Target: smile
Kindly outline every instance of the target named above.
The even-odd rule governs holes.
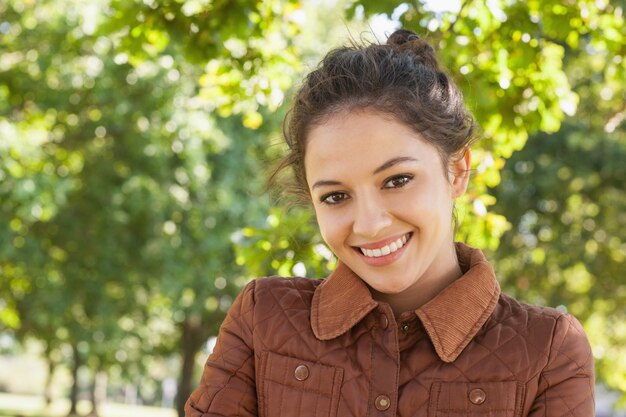
[[[359,247],[360,252],[365,256],[369,258],[376,258],[388,255],[397,251],[402,248],[411,237],[411,233],[408,233],[394,241],[379,248],[369,249]]]

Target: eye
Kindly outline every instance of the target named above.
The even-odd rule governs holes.
[[[334,205],[340,204],[342,202],[347,199],[348,199],[348,195],[346,193],[340,192],[331,192],[333,193],[328,193],[323,195],[320,199],[320,200],[323,204]]]
[[[385,181],[383,188],[401,188],[408,184],[413,178],[413,176],[405,174],[400,174],[402,175],[397,175],[390,178]]]

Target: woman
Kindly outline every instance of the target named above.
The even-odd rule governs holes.
[[[285,137],[291,151],[280,168],[291,168],[301,189],[311,200],[323,238],[341,262],[326,280],[270,277],[251,282],[237,298],[220,330],[217,344],[206,364],[201,384],[187,401],[186,416],[592,416],[594,379],[592,353],[580,324],[569,315],[547,308],[525,305],[501,293],[493,270],[481,251],[453,241],[453,209],[455,199],[465,192],[469,177],[474,123],[453,80],[440,69],[432,47],[412,32],[400,29],[391,35],[386,45],[351,46],[331,51],[316,70],[309,74],[298,92],[286,124]]]

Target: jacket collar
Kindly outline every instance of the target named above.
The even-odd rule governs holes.
[[[451,362],[455,360],[483,325],[494,310],[500,294],[500,288],[492,268],[481,251],[457,242],[456,247],[459,263],[464,274],[427,303],[416,310],[415,314],[419,317],[440,359],[445,362]],[[311,312],[311,323],[314,334],[319,340],[330,340],[345,333],[378,306],[378,302],[372,299],[371,294],[365,283],[343,263],[339,263],[335,271],[317,287],[313,296]]]

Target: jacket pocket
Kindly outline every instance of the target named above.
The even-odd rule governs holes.
[[[313,416],[336,417],[340,391],[343,375],[343,369],[290,357],[270,352],[265,352],[261,354],[259,365],[259,378],[257,382],[257,388],[259,411],[260,417],[296,416],[305,417]]]
[[[434,382],[431,387],[428,417],[520,417],[522,410],[524,391],[524,385],[516,381],[500,381],[496,382]]]

